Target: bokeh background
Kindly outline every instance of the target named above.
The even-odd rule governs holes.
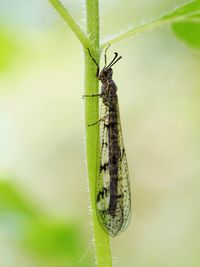
[[[60,267],[95,266],[93,256],[92,233],[88,208],[88,193],[85,157],[84,117],[84,103],[81,96],[84,92],[84,72],[83,55],[79,42],[48,2],[39,0],[0,1],[0,266],[5,267]],[[111,46],[109,54],[111,59],[115,50],[124,57],[114,68],[114,76],[118,89],[124,138],[129,165],[133,203],[132,219],[127,231],[111,241],[115,266],[138,267],[200,267],[200,235],[199,231],[200,219],[200,181],[200,74],[200,54],[177,39],[169,27],[165,26],[153,31],[149,31]],[[124,29],[131,24],[137,24],[145,20],[153,18],[186,1],[180,0],[146,0],[134,1],[128,0],[118,1],[101,1],[101,33],[103,37]],[[85,25],[84,2],[79,0],[73,1],[62,1],[71,11],[80,24]]]

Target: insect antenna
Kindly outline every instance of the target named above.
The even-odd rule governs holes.
[[[121,55],[120,57],[118,57],[114,62],[113,60],[112,65],[110,62],[109,67],[111,67],[119,61],[122,57]]]
[[[109,65],[106,67],[109,68],[112,67],[116,62],[122,58],[121,56],[120,57],[118,57],[118,53],[116,52],[114,54],[116,55],[114,56],[113,60],[110,62]],[[118,58],[117,57],[118,57]]]
[[[110,46],[110,42],[105,50],[104,58],[105,60],[105,68],[107,64],[107,50],[108,50]]]
[[[115,55],[113,59],[109,64],[107,67],[108,68],[109,68],[118,56],[118,53],[116,52],[114,53]]]
[[[97,67],[97,71],[96,74],[97,78],[99,75],[99,68],[100,70],[99,65],[96,61],[91,54],[90,50],[88,49],[90,48],[87,48],[89,55]]]

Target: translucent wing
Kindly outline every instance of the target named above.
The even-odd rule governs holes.
[[[115,113],[116,111],[116,127],[113,129],[117,130],[116,135],[118,139],[118,146],[115,166],[118,166],[116,176],[114,177],[110,175],[112,167],[109,156],[109,149],[117,150],[116,148],[112,148],[109,142],[109,136],[111,129],[109,123],[109,116],[110,116],[108,107],[102,104],[100,127],[100,155],[99,172],[99,176],[96,181],[96,204],[97,216],[100,223],[103,229],[110,235],[115,236],[126,229],[130,219],[131,201],[129,178],[127,161],[123,141],[120,121],[118,104],[117,102]],[[113,182],[116,183],[117,191],[116,195],[111,197],[111,187]]]
[[[118,114],[118,128],[119,136],[120,152],[121,156],[120,157],[120,162],[118,166],[119,176],[119,182],[118,187],[119,185],[119,191],[122,192],[123,196],[123,201],[122,206],[123,212],[122,217],[123,215],[123,221],[122,226],[119,233],[125,230],[127,227],[130,221],[131,215],[131,197],[130,186],[129,175],[128,166],[123,139],[122,130],[120,120],[120,114]],[[119,108],[118,106],[118,110],[119,112]]]

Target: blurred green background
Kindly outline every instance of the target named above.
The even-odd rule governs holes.
[[[83,55],[79,42],[48,2],[39,0],[31,1],[0,1],[0,267],[54,267],[95,266],[92,243],[92,233],[88,207],[88,191],[85,158],[84,113],[84,103],[81,97],[84,92],[84,72]],[[200,267],[200,235],[199,231],[200,219],[200,185],[199,181],[200,173],[200,54],[176,39],[169,27],[165,26],[112,45],[108,53],[111,59],[115,50],[124,57],[114,68],[114,79],[118,86],[123,132],[129,166],[133,203],[132,219],[127,231],[111,241],[115,266],[138,267]],[[131,24],[137,24],[145,20],[153,18],[186,1],[170,0],[164,1],[160,0],[120,1],[101,1],[101,32],[103,36],[115,33]],[[84,2],[79,0],[73,1],[66,0],[62,2],[67,5],[78,21],[84,26]]]

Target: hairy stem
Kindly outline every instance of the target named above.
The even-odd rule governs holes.
[[[136,35],[137,34],[153,29],[157,27],[161,27],[163,25],[170,24],[182,21],[192,21],[195,19],[191,16],[193,16],[200,13],[199,11],[195,12],[191,12],[190,14],[182,15],[174,17],[166,17],[160,18],[150,21],[147,22],[138,26],[133,26],[126,30],[117,34],[113,35],[105,40],[104,40],[100,46],[102,48],[104,48],[108,46],[108,44],[112,44],[117,42],[128,38]]]
[[[98,176],[98,172],[99,144],[98,142],[99,138],[99,128],[98,124],[92,127],[88,127],[88,124],[98,121],[99,115],[98,98],[89,98],[91,97],[85,99],[85,117],[86,139],[86,150],[87,158],[88,176],[90,197],[92,221],[94,236],[94,240],[96,259],[98,267],[112,267],[112,261],[109,235],[104,232],[99,224],[95,210],[95,180]],[[100,53],[99,42],[99,9],[98,0],[86,0],[87,16],[87,34],[83,32],[79,25],[74,19],[67,9],[63,6],[59,0],[49,0],[50,2],[65,21],[77,37],[83,46],[85,62],[85,95],[98,94],[98,80],[96,76],[97,67],[89,56],[88,49],[89,48],[92,55],[98,64],[99,62]]]
[[[89,188],[90,194],[91,212],[93,228],[96,257],[98,267],[112,267],[112,261],[109,236],[104,232],[99,224],[96,214],[95,209],[95,179],[98,178],[98,170],[99,146],[99,125],[95,124],[94,126],[89,127],[87,125],[98,121],[99,118],[98,97],[87,97],[85,100],[86,142],[87,164],[88,170]],[[99,45],[99,13],[98,0],[87,0],[87,31],[92,47],[90,51],[95,60],[99,63],[100,52]],[[87,47],[84,47],[85,59],[85,95],[98,94],[98,80],[96,76],[97,67],[92,60],[88,52]]]
[[[83,31],[76,21],[74,19],[66,7],[65,8],[59,0],[49,0],[52,5],[53,5],[56,10],[68,25],[77,37],[81,43],[84,47],[90,47],[91,45],[90,41],[88,37]]]

